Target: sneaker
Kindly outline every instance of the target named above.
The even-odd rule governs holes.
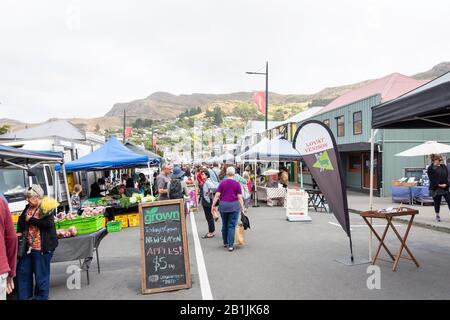
[[[228,247],[228,244],[224,244],[223,247],[226,248]]]
[[[230,252],[234,251],[234,247],[228,247],[228,251]]]
[[[436,220],[437,222],[441,222],[440,216],[438,215],[436,215]]]

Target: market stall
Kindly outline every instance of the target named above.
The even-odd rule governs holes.
[[[99,171],[121,169],[137,168],[148,167],[152,164],[159,163],[159,159],[153,159],[145,154],[138,154],[133,152],[122,144],[115,138],[111,137],[102,147],[91,153],[75,161],[69,162],[64,166],[67,172],[82,171]],[[128,227],[131,221],[133,225],[137,225],[136,222],[139,202],[150,202],[156,199],[151,195],[145,197],[137,192],[127,196],[118,192],[117,186],[110,190],[111,196],[104,197],[99,199],[89,199],[83,203],[83,209],[98,206],[105,208],[105,214],[109,221],[119,219],[122,223],[122,227]],[[130,217],[128,215],[135,215]]]

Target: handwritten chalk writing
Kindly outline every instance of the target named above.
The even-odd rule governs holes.
[[[147,256],[152,255],[181,255],[183,251],[182,248],[182,246],[179,246],[171,248],[169,247],[153,247],[149,248],[147,252]]]
[[[164,226],[160,227],[146,226],[145,228],[145,232],[148,233],[160,234],[163,233],[169,233],[178,232],[179,228],[177,227],[172,227]]]
[[[173,270],[175,269],[175,265],[173,264],[171,264],[166,261],[166,257],[155,256],[155,257],[153,260],[154,266],[154,271],[157,272],[160,270],[167,270],[165,269]]]
[[[179,236],[146,236],[145,239],[145,243],[148,244],[170,243],[178,243],[182,241],[181,236],[182,235],[177,235]]]

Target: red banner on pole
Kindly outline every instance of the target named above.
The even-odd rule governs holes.
[[[266,103],[265,92],[261,91],[254,93],[254,98],[257,105],[257,110],[262,113],[265,114],[266,110]]]
[[[125,139],[128,139],[132,134],[132,128],[130,127],[126,127],[125,130]]]

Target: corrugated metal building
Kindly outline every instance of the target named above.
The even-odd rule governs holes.
[[[352,190],[369,191],[370,151],[371,109],[372,107],[400,96],[426,83],[400,74],[395,73],[379,79],[375,80],[364,86],[343,95],[332,102],[310,118],[324,122],[330,127],[336,139],[345,171],[345,176],[347,187]],[[450,143],[450,129],[432,129],[418,130],[384,129],[378,130],[375,137],[374,186],[377,191],[375,193],[384,196],[391,196],[391,180],[411,175],[418,174],[420,169],[425,166],[425,157],[396,157],[395,154],[429,140],[434,140],[444,143]],[[304,172],[304,180],[306,184],[311,182],[308,172]]]

